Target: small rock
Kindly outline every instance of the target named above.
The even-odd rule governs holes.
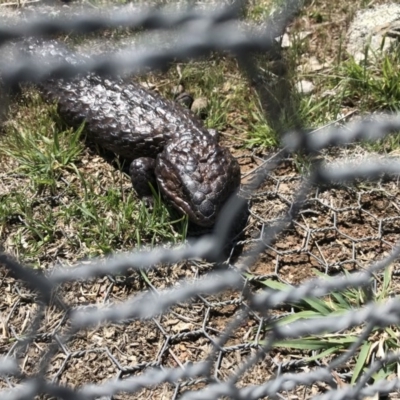
[[[281,43],[281,47],[284,48],[289,48],[291,45],[291,43],[289,35],[286,33],[282,36]]]
[[[174,86],[171,90],[171,94],[175,97],[176,97],[182,93],[184,92],[184,88],[182,84]]]
[[[294,37],[295,40],[291,39],[291,38],[288,33],[283,34],[281,38],[277,38],[279,39],[277,40],[281,39],[281,47],[284,48],[288,48],[292,46],[294,41],[297,40],[302,40],[309,36],[312,32],[308,31],[303,31],[305,32],[300,32],[295,36]]]
[[[207,112],[208,104],[208,99],[204,97],[201,97],[194,100],[192,105],[191,108],[192,112],[203,117]]]
[[[315,56],[311,56],[313,57],[310,57],[307,63],[307,65],[309,69],[309,71],[318,71],[324,68],[324,65],[321,64]]]
[[[329,89],[327,90],[326,90],[321,94],[321,98],[332,97],[336,96],[337,94],[337,92],[335,90]]]
[[[148,90],[154,90],[156,88],[155,84],[145,81],[144,82],[140,82],[140,85],[144,88]]]
[[[315,87],[312,82],[306,80],[302,80],[302,81],[297,82],[296,87],[297,91],[303,93],[303,94],[307,94],[311,93],[314,89]]]
[[[378,55],[389,51],[398,40],[391,32],[395,32],[399,29],[400,9],[400,4],[390,3],[378,5],[370,9],[361,10],[357,12],[355,17],[352,22],[348,31],[348,43],[346,49],[349,54],[353,56],[356,62],[360,62],[364,60],[365,56],[365,47],[370,46],[369,56]]]
[[[312,72],[319,71],[331,65],[332,64],[328,63],[321,64],[318,59],[314,56],[305,55],[302,59],[301,63],[297,68],[297,70],[301,73],[307,73]]]

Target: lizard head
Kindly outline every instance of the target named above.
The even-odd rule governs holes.
[[[221,209],[231,195],[238,191],[240,184],[240,168],[238,162],[231,154],[228,149],[221,146],[208,134],[193,135],[189,133],[170,141],[164,148],[157,158],[155,171],[158,185],[163,196],[173,207],[183,214],[187,214],[192,222],[203,227],[210,227],[214,225]]]

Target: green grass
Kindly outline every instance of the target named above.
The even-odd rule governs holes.
[[[400,55],[398,51],[394,51],[379,58],[373,54],[367,52],[366,62],[359,64],[352,58],[344,62],[339,69],[339,75],[344,78],[341,86],[344,101],[352,101],[363,111],[368,112],[376,110],[381,110],[397,112],[400,107],[400,89],[398,84],[400,76],[400,69],[399,67]]]
[[[353,288],[338,292],[334,292],[323,298],[307,298],[297,303],[288,304],[295,312],[280,319],[278,325],[285,326],[297,321],[302,321],[306,324],[312,324],[312,320],[327,317],[341,316],[347,312],[361,308],[371,301],[378,304],[386,301],[395,289],[395,284],[392,280],[392,272],[389,266],[379,281],[377,292],[363,288]],[[274,342],[274,347],[282,348],[290,351],[301,352],[305,357],[305,362],[319,361],[327,365],[333,358],[345,353],[356,344],[364,327],[358,326],[348,330],[335,332],[334,326],[330,331],[320,335],[314,335],[291,339],[285,339]],[[354,356],[350,357],[346,364],[353,372],[350,384],[355,384],[361,376],[368,368],[374,358],[379,359],[384,354],[398,351],[398,341],[399,331],[396,326],[374,327],[366,340],[360,343]],[[373,381],[384,379],[397,371],[397,361],[386,364],[371,377]],[[292,286],[272,280],[267,280],[262,283],[270,289],[286,292],[291,290]],[[335,279],[316,271],[317,275],[326,280]],[[267,335],[273,329],[272,325],[266,324],[264,328]]]
[[[184,65],[179,65],[179,75],[178,68],[172,67],[164,78],[169,83],[160,87],[161,93],[166,97],[172,98],[170,88],[180,84],[195,98],[206,97],[208,104],[206,111],[206,118],[204,122],[206,127],[229,133],[231,138],[236,139],[239,144],[244,144],[255,136],[260,136],[259,131],[263,131],[266,137],[261,142],[270,142],[276,144],[275,132],[265,132],[265,126],[267,122],[262,114],[260,103],[254,91],[249,85],[246,77],[242,75],[238,69],[237,62],[229,56],[223,57],[214,56],[208,61],[191,62]]]
[[[400,77],[400,70],[399,66],[400,56],[398,50],[379,58],[367,52],[370,58],[364,63],[359,64],[351,57],[337,64],[330,75],[321,75],[316,78],[317,85],[322,88],[320,92],[311,97],[304,97],[301,102],[301,112],[308,126],[314,126],[323,125],[338,118],[343,109],[349,110],[353,109],[363,116],[372,113],[387,113],[398,112],[400,108],[400,89],[398,84]],[[400,135],[395,133],[386,138],[372,143],[363,143],[367,150],[386,153],[398,150],[400,145]]]
[[[45,105],[35,94],[27,96],[25,103],[20,105],[17,112],[6,126],[5,135],[1,138],[0,157],[4,166],[8,165],[8,173],[18,176],[19,184],[0,194],[0,239],[24,259],[37,267],[44,260],[50,262],[58,256],[74,259],[81,257],[105,255],[118,250],[124,250],[143,245],[153,246],[162,242],[180,243],[186,236],[186,218],[174,218],[157,193],[151,210],[138,200],[130,187],[130,179],[97,156],[92,167],[92,159],[83,141],[84,133],[83,126],[76,130],[66,127],[57,115],[55,105]]]
[[[36,190],[46,187],[50,192],[54,191],[57,182],[61,176],[64,170],[69,170],[74,168],[74,162],[77,161],[83,150],[83,146],[80,140],[83,130],[83,126],[76,130],[68,129],[64,130],[60,121],[57,115],[55,106],[50,106],[43,114],[40,109],[40,100],[33,97],[32,108],[40,111],[31,113],[29,110],[26,114],[24,123],[20,123],[15,120],[8,125],[7,134],[4,145],[1,150],[2,154],[13,158],[18,164],[17,171],[22,174],[29,176]]]

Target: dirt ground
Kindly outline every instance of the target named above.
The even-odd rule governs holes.
[[[269,277],[295,285],[315,276],[315,271],[334,274],[344,270],[351,271],[363,269],[388,254],[398,239],[400,231],[400,201],[398,181],[393,180],[366,187],[346,187],[324,190],[312,189],[296,221],[275,240],[249,269],[255,278],[249,285],[254,292],[260,291],[259,280]],[[206,359],[212,348],[213,342],[240,313],[245,302],[240,293],[231,291],[212,298],[195,298],[192,303],[175,305],[167,314],[149,320],[102,326],[78,333],[67,344],[59,345],[46,373],[46,377],[74,387],[92,383],[100,383],[110,379],[139,375],[153,366],[176,367]],[[287,159],[271,172],[259,190],[253,195],[250,218],[243,239],[241,256],[231,264],[239,266],[246,261],[243,254],[259,240],[263,227],[272,226],[289,207],[302,181],[293,160]],[[13,354],[17,340],[27,334],[38,307],[34,300],[35,295],[26,290],[23,285],[1,269],[0,289],[3,294],[1,309],[3,317],[0,338],[0,354]],[[70,308],[118,303],[142,293],[146,287],[140,274],[133,272],[117,279],[109,277],[65,284],[56,292]],[[234,331],[214,361],[213,373],[216,379],[225,380],[257,349],[256,340],[263,321],[257,313],[251,312]],[[46,309],[34,341],[19,355],[22,372],[29,377],[37,372],[44,352],[68,327],[67,313],[54,306]],[[279,364],[296,371],[304,368],[300,354],[276,348],[240,377],[239,386],[262,384],[275,375]],[[162,266],[147,274],[156,296],[158,290],[176,285],[182,279],[195,279],[212,270],[213,266],[200,262],[186,261],[174,265]],[[205,382],[200,379],[183,382],[179,387],[166,383],[150,390],[144,389],[133,396],[120,394],[113,399],[149,398],[160,399],[173,397],[175,392],[179,393],[204,387]],[[244,169],[251,169],[262,162],[250,155],[240,158]],[[306,389],[307,396],[325,389],[320,385]],[[394,272],[399,271],[399,262],[392,266]],[[8,383],[1,379],[1,388],[6,388]],[[301,398],[299,392],[290,398]]]

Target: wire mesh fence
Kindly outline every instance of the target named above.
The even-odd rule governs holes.
[[[380,329],[391,328],[393,342],[397,342],[400,306],[395,286],[385,298],[378,297],[388,278],[398,276],[400,208],[399,186],[400,160],[387,157],[354,160],[355,142],[379,139],[400,130],[400,118],[393,117],[331,127],[312,132],[300,128],[282,137],[283,149],[271,157],[259,160],[259,166],[249,174],[252,178],[242,189],[245,199],[251,199],[251,220],[244,239],[236,243],[227,259],[222,246],[244,200],[233,198],[223,210],[214,232],[178,248],[158,248],[87,261],[73,267],[56,266],[40,273],[20,264],[7,254],[0,255],[2,324],[1,333],[0,393],[2,399],[32,399],[36,396],[70,399],[123,399],[127,398],[238,399],[280,398],[362,399],[377,396],[396,396],[400,383],[396,373],[386,376],[378,375],[385,365],[399,363],[396,345],[389,352],[382,344],[378,352],[369,355],[355,382],[350,383],[366,341]],[[144,70],[167,67],[170,61],[201,57],[215,51],[229,51],[236,56],[252,79],[257,80],[251,60],[254,52],[268,52],[278,58],[276,41],[302,6],[302,1],[287,1],[257,30],[238,29],[243,4],[236,3],[217,10],[184,8],[173,14],[161,8],[130,12],[111,9],[100,15],[83,10],[73,17],[34,16],[29,21],[0,26],[0,44],[23,37],[63,33],[86,33],[123,26],[133,30],[176,29],[180,39],[163,49],[128,50],[116,58],[101,57],[81,64],[56,63],[43,65],[34,60],[22,59],[12,64],[3,61],[1,74],[4,84],[13,87],[22,82],[39,82],[49,75],[65,78],[90,71],[101,75],[138,73]],[[340,312],[315,302],[319,315],[304,312],[295,318],[299,306],[307,299],[330,299],[342,305],[346,303],[345,293],[358,293],[364,300],[362,304],[353,304]],[[337,341],[314,342],[316,350],[305,354],[300,345],[291,347],[300,338],[322,338],[338,332],[349,341],[345,348]],[[298,175],[292,153],[307,153],[312,159],[308,172]],[[345,158],[336,163],[326,163],[338,147],[344,149]],[[138,277],[144,270],[153,282],[149,290]],[[312,270],[320,271],[319,276],[310,280]]]

